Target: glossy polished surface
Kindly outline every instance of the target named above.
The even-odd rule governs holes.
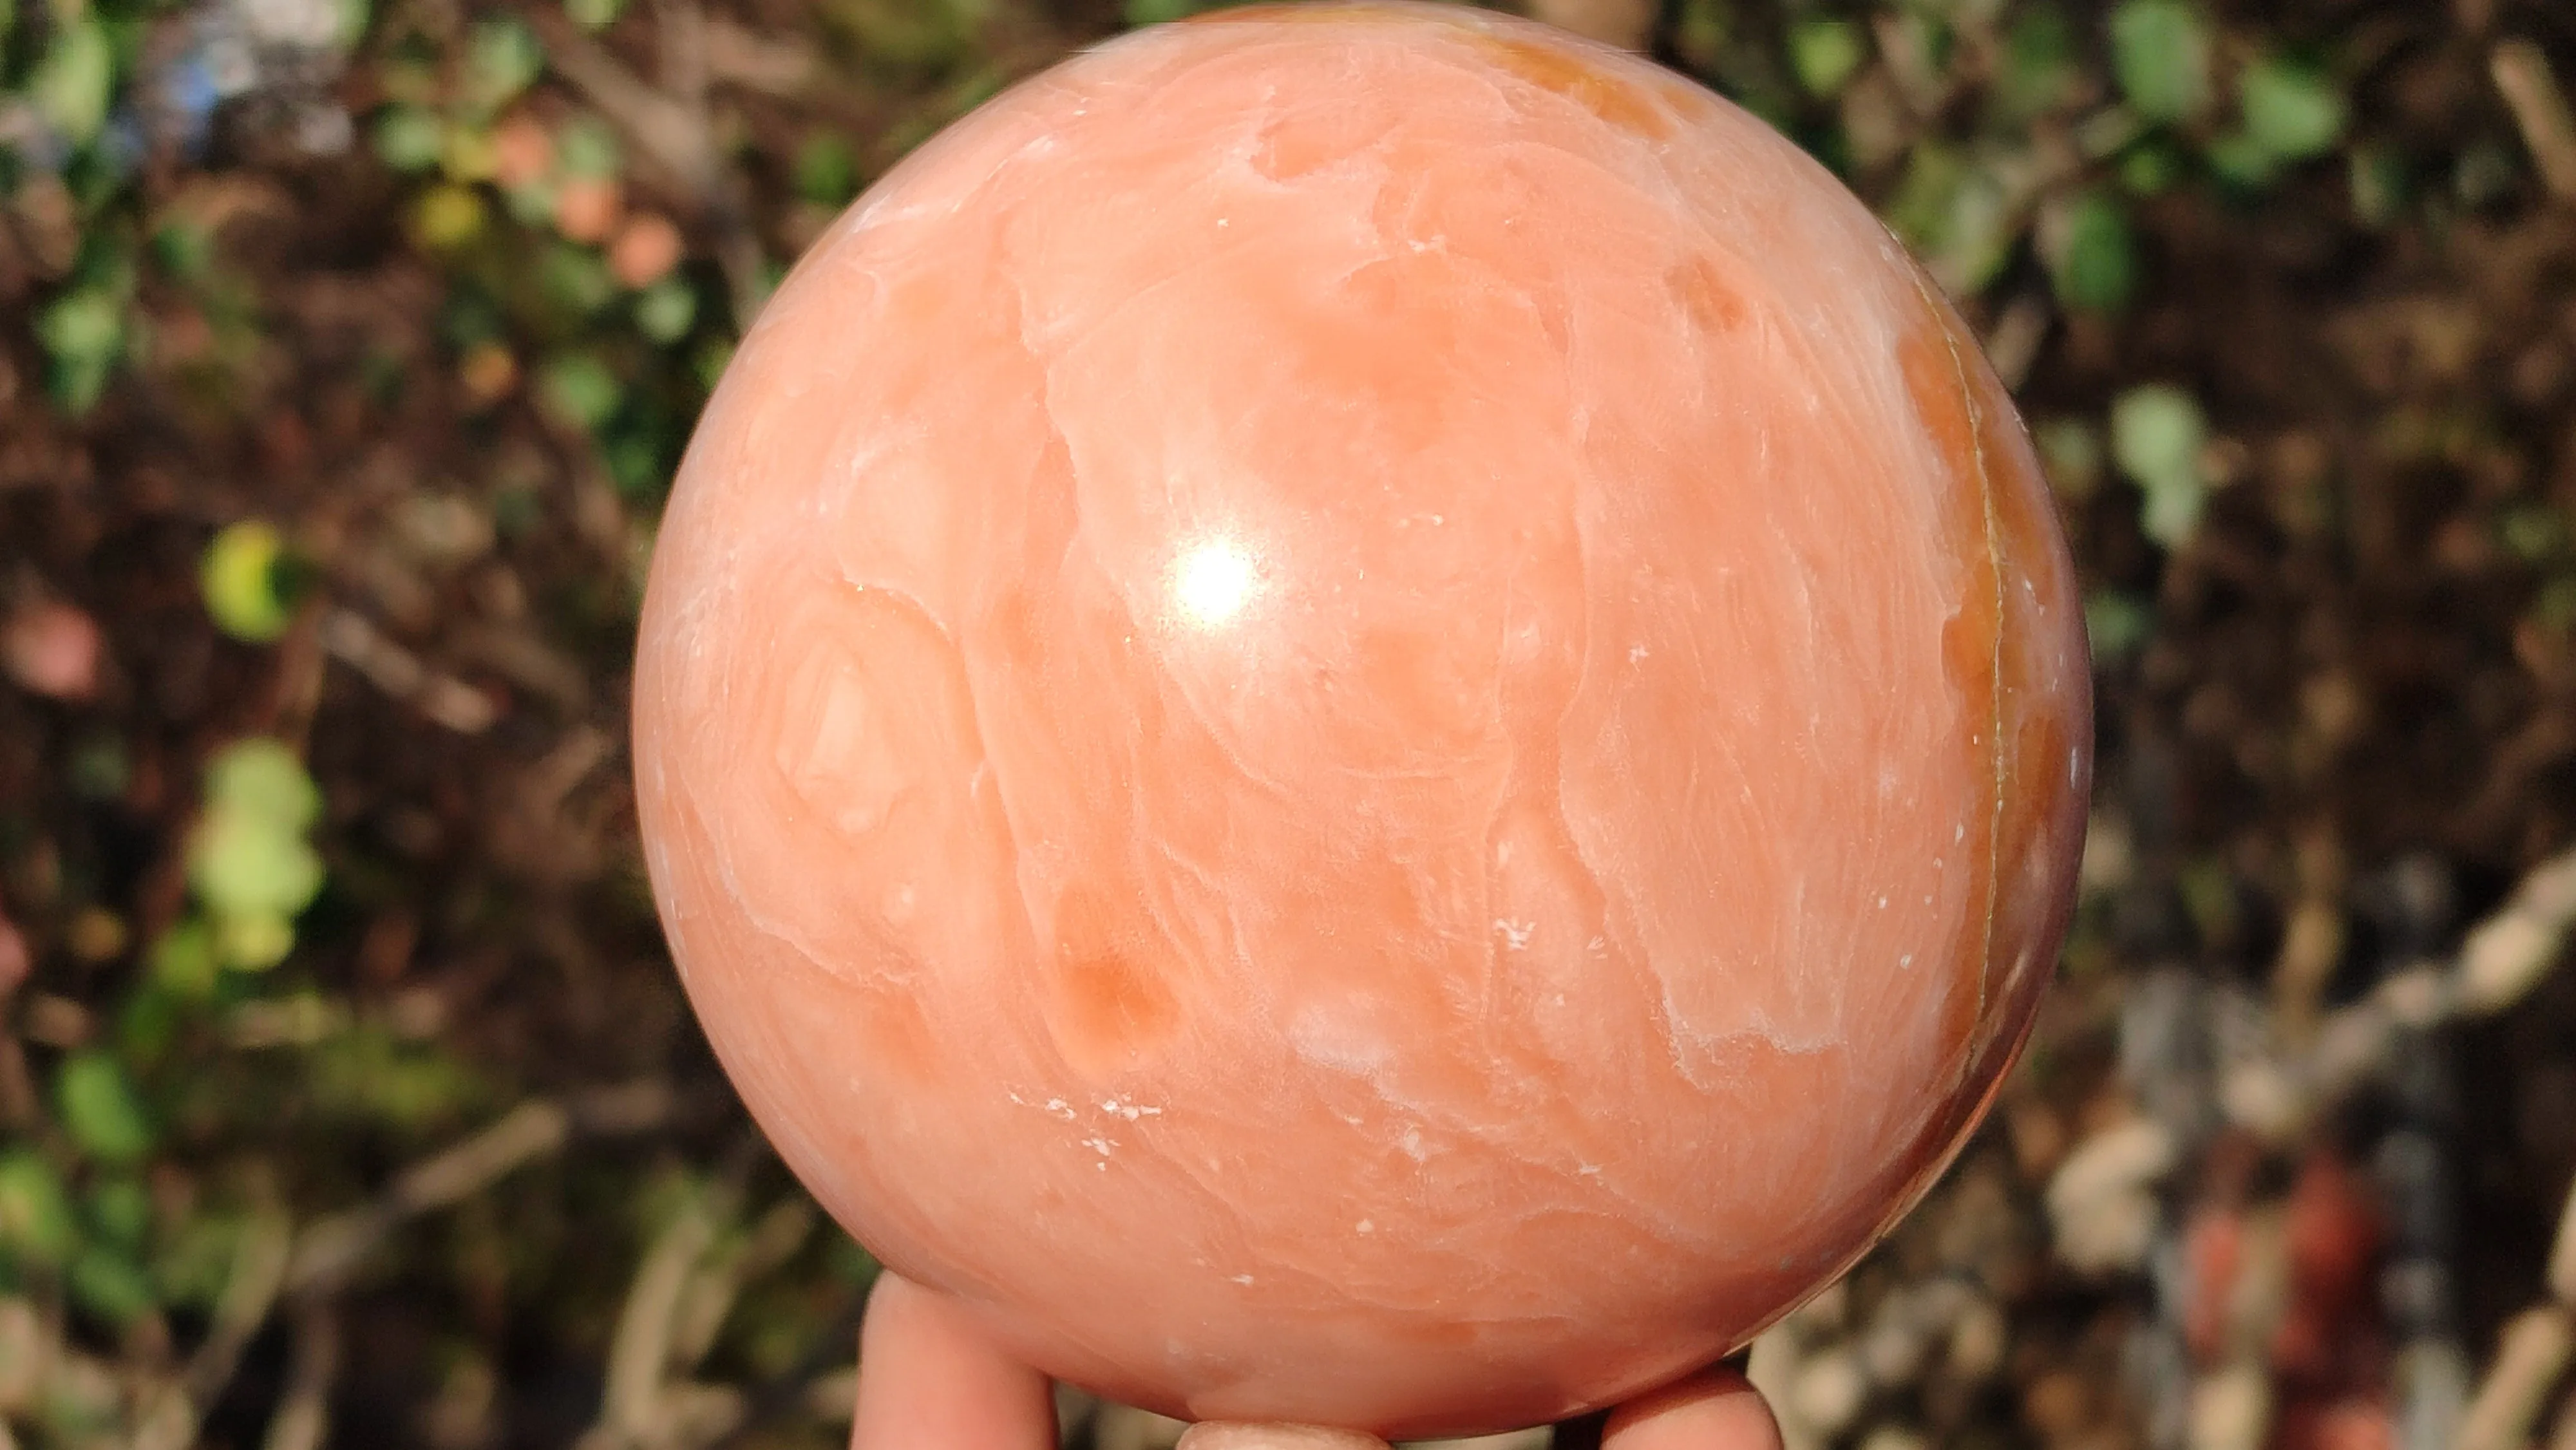
[[[2026,440],[1969,336],[1887,234],[1821,169],[1750,117],[1644,62],[1490,14],[1381,6],[1250,12],[1122,39],[1019,87],[936,140],[860,201],[795,272],[740,351],[691,449],[658,545],[638,666],[638,777],[653,878],[689,992],[748,1104],[819,1197],[892,1266],[955,1297],[1041,1369],[1171,1414],[1443,1434],[1539,1422],[1633,1395],[1725,1352],[1848,1262],[1928,1183],[1991,1092],[2048,977],[2078,850],[2089,741],[2087,675],[2070,571]]]

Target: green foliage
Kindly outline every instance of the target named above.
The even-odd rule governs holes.
[[[625,392],[616,376],[598,357],[585,353],[573,353],[557,358],[547,365],[542,380],[542,398],[550,410],[569,424],[593,432],[605,425],[619,406]]]
[[[38,114],[74,146],[85,146],[97,137],[105,123],[115,82],[115,47],[105,26],[95,17],[80,16],[62,27],[52,40],[27,87]]]
[[[640,331],[654,342],[668,344],[677,341],[688,333],[697,315],[697,299],[694,292],[679,278],[667,278],[651,286],[637,298],[634,317]]]
[[[617,297],[619,289],[616,280],[597,251],[563,242],[546,247],[538,261],[537,282],[546,302],[557,314],[572,318],[585,318],[602,310]]]
[[[2128,102],[2145,120],[2178,124],[2198,117],[2212,101],[2212,41],[2203,15],[2187,0],[2123,0],[2109,19],[2112,73]]]
[[[1980,159],[1934,140],[1916,146],[1897,193],[1886,209],[1886,220],[1924,259],[1944,285],[1961,293],[1980,290],[2003,270],[2017,241],[2010,200],[1998,172]]]
[[[2258,186],[2270,180],[2281,167],[2329,154],[2341,139],[2347,119],[2347,102],[2320,71],[2268,55],[2246,66],[2238,78],[2241,126],[2211,146],[2210,163],[2222,178],[2241,186]]]
[[[1799,21],[1791,26],[1787,37],[1790,66],[1801,87],[1812,95],[1829,98],[1839,94],[1867,58],[1867,44],[1861,27],[1853,21],[1819,17]]]
[[[569,121],[557,130],[554,139],[556,165],[565,176],[575,178],[607,178],[619,175],[623,156],[615,132],[598,118],[585,115]]]
[[[2355,219],[2367,227],[2384,228],[2396,223],[2410,193],[2410,180],[2404,159],[2389,147],[2363,144],[2352,149],[2346,162],[2350,203]]]
[[[457,252],[479,239],[485,231],[488,210],[482,196],[470,187],[451,184],[432,187],[415,202],[412,219],[413,233],[423,246],[435,252]]]
[[[2346,101],[2320,71],[2268,56],[2246,67],[2239,77],[2239,98],[2246,134],[2270,157],[2283,162],[2306,160],[2329,153],[2342,136],[2347,114]]]
[[[200,1308],[211,1307],[220,1297],[230,1277],[241,1240],[241,1222],[230,1215],[199,1213],[177,1226],[150,1261],[156,1297],[166,1304]]]
[[[320,813],[321,794],[292,752],[279,741],[255,738],[233,743],[217,756],[208,773],[206,808],[191,839],[188,860],[189,880],[199,902],[207,910],[210,955],[223,966],[260,971],[284,959],[294,944],[292,921],[319,893],[324,877],[323,863],[303,837]],[[197,941],[173,935],[156,948],[155,971],[163,969],[165,952],[175,987],[186,991],[195,983]]]
[[[2062,107],[2083,84],[2074,30],[2060,9],[2042,4],[2019,12],[2006,35],[2001,64],[1994,83],[1993,102],[1999,119],[2006,125],[2020,125]]]
[[[173,996],[186,1000],[202,1000],[212,995],[221,969],[211,928],[201,919],[187,918],[174,925],[155,941],[147,957],[152,982]]]
[[[1142,27],[1173,22],[1197,12],[1202,6],[1194,0],[1125,0],[1122,10],[1122,18],[1129,27]]]
[[[2037,420],[2032,429],[2035,444],[2050,483],[2057,492],[2071,499],[2088,498],[2098,489],[2103,462],[2101,438],[2091,423],[2079,418],[2061,417]]]
[[[488,116],[499,111],[537,79],[544,67],[544,52],[536,37],[521,21],[504,17],[478,21],[468,36],[464,78],[460,98],[469,114]]]
[[[405,1129],[418,1129],[453,1117],[480,1098],[480,1083],[462,1064],[426,1045],[404,1042],[380,1027],[363,1024],[316,1042],[307,1063],[307,1082],[314,1101],[330,1110]]]
[[[124,289],[107,282],[95,282],[65,291],[47,304],[38,316],[35,332],[51,363],[49,378],[55,398],[67,412],[78,416],[95,405],[127,345]]]
[[[972,53],[975,29],[980,25],[987,0],[831,0],[824,13],[850,35],[873,62],[900,70],[926,72],[949,70]],[[1130,4],[1127,9],[1130,24],[1156,23],[1210,8],[1209,0],[1171,0],[1164,4]],[[1136,19],[1140,9],[1151,13],[1151,19]]]
[[[2114,462],[2142,491],[2141,529],[2150,539],[2170,549],[2184,542],[2196,526],[2205,502],[2206,480],[2201,459],[2209,435],[2200,404],[2188,393],[2169,385],[2149,384],[2128,389],[2115,400],[2111,412],[2111,451]]]
[[[274,526],[260,520],[243,520],[219,529],[202,560],[200,575],[202,595],[209,614],[218,628],[231,637],[249,643],[269,643],[283,636],[294,614],[287,581],[284,541]]]
[[[88,1220],[101,1240],[127,1250],[140,1249],[152,1228],[152,1206],[142,1182],[126,1174],[105,1177],[91,1187],[86,1207]]]
[[[0,1262],[54,1268],[66,1262],[77,1242],[77,1226],[67,1191],[53,1167],[33,1149],[19,1148],[0,1156]]]
[[[2084,190],[2062,200],[2052,211],[2042,236],[2054,293],[2066,307],[2091,311],[2115,311],[2127,305],[2138,282],[2135,244],[2126,211],[2114,197],[2097,190]]]
[[[855,154],[845,139],[829,131],[812,134],[799,146],[793,165],[793,181],[799,197],[818,206],[840,206],[852,198],[858,190],[858,162]]]
[[[376,153],[392,170],[407,174],[423,174],[439,166],[445,150],[445,125],[433,111],[417,105],[395,105],[384,110],[373,127],[373,142]]]
[[[2092,656],[2097,662],[2108,663],[2130,658],[2143,646],[2153,631],[2153,612],[2144,604],[2129,596],[2104,590],[2088,596],[2084,604],[2085,626]]]
[[[67,1286],[75,1303],[87,1313],[120,1327],[144,1317],[157,1307],[157,1298],[150,1277],[130,1254],[109,1244],[93,1243],[85,1246],[73,1257],[67,1276]]]
[[[137,1162],[151,1152],[154,1132],[133,1086],[116,1057],[103,1051],[92,1049],[71,1054],[58,1066],[55,1083],[56,1108],[66,1133],[85,1155],[97,1161],[118,1164]]]

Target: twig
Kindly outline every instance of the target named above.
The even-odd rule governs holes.
[[[235,1248],[231,1269],[215,1308],[209,1333],[189,1363],[183,1379],[190,1397],[201,1406],[212,1402],[234,1375],[241,1355],[267,1318],[285,1282],[293,1238],[291,1227],[284,1212],[273,1210],[258,1213],[247,1223]]]
[[[2546,1397],[2576,1350],[2576,1327],[2571,1327],[2568,1311],[2553,1305],[2526,1310],[2505,1326],[2494,1361],[2464,1416],[2453,1450],[2518,1450],[2527,1444]]]
[[[2553,1295],[2572,1311],[2576,1311],[2576,1184],[2571,1184],[2567,1199],[2561,1214],[2548,1264],[2547,1281]]]
[[[811,87],[818,69],[810,49],[776,42],[720,16],[704,17],[705,62],[711,79],[782,98],[798,98]]]
[[[657,1236],[644,1255],[621,1312],[608,1357],[600,1420],[579,1444],[596,1448],[661,1444],[671,1425],[662,1396],[678,1309],[691,1274],[713,1242],[721,1209],[708,1199],[723,1196],[720,1192],[694,1197]]]
[[[650,1081],[596,1093],[564,1103],[542,1100],[526,1103],[481,1133],[404,1171],[375,1202],[323,1219],[299,1235],[287,1273],[286,1292],[300,1296],[334,1286],[401,1224],[428,1212],[454,1204],[527,1163],[560,1150],[578,1126],[597,1134],[634,1132],[665,1121],[673,1104],[667,1085]]]
[[[196,1441],[205,1411],[220,1395],[237,1370],[242,1354],[272,1310],[284,1281],[291,1231],[284,1214],[271,1210],[255,1215],[241,1233],[226,1282],[215,1307],[209,1332],[177,1381],[161,1388],[139,1419],[130,1450],[183,1450]]]
[[[671,1362],[676,1370],[693,1372],[710,1351],[744,1284],[782,1267],[810,1237],[818,1215],[811,1201],[799,1194],[779,1202],[753,1225],[738,1248],[716,1256],[692,1275],[675,1310]]]
[[[297,1314],[287,1390],[270,1422],[263,1450],[321,1450],[329,1431],[329,1391],[337,1375],[340,1348],[337,1316],[327,1301],[315,1300],[301,1306]]]
[[[2504,908],[2473,931],[2464,943],[2458,968],[2462,1005],[2469,1012],[2482,1014],[2500,1010],[2519,1000],[2551,967],[2576,924],[2576,849],[2547,861],[2526,876]],[[2576,151],[2567,160],[2576,166]]]
[[[2576,200],[2576,119],[2543,50],[2532,41],[2515,39],[2499,42],[2491,52],[2490,71],[2551,194],[2562,200]]]

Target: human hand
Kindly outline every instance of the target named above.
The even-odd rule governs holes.
[[[946,1298],[890,1273],[879,1278],[864,1323],[851,1450],[1052,1450],[1057,1438],[1051,1384],[1042,1374],[1010,1358]],[[1781,1450],[1778,1428],[1767,1405],[1738,1372],[1709,1369],[1614,1409],[1601,1431],[1600,1450]],[[1203,1423],[1186,1432],[1179,1450],[1386,1450],[1385,1442],[1358,1433],[1291,1426]]]

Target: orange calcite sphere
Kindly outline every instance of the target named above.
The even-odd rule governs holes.
[[[659,536],[637,666],[637,772],[651,872],[688,993],[747,1103],[819,1199],[890,1266],[963,1302],[1033,1366],[1115,1397],[1191,1418],[1309,1421],[1406,1436],[1535,1424],[1629,1397],[1730,1350],[1848,1264],[1927,1186],[1990,1096],[2033,1015],[2066,916],[2088,775],[2089,691],[2073,578],[2031,450],[1968,332],[1883,229],[1821,168],[1742,111],[1644,62],[1526,23],[1466,10],[1377,5],[1258,11],[1121,38],[1008,92],[905,161],[818,242],[750,333],[708,409]]]

